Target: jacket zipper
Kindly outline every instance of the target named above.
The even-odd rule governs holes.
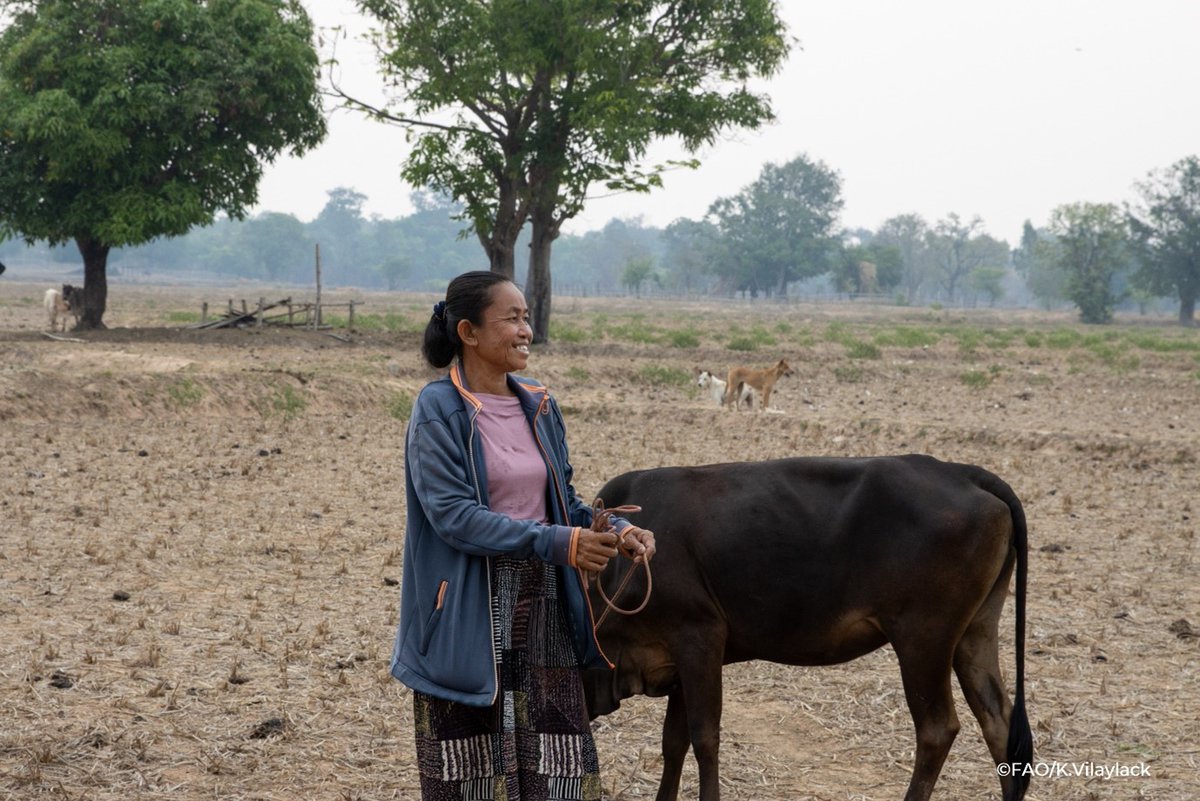
[[[489,629],[492,646],[494,682],[493,694],[490,704],[495,704],[499,694],[498,656],[496,652],[495,623],[493,608],[492,565],[492,557],[485,557],[487,570]],[[474,451],[474,440],[477,429],[477,417],[480,411],[480,407],[475,407],[470,419],[470,429],[468,441],[468,454],[471,467],[473,483],[476,491],[477,502],[482,506],[482,496],[480,482],[476,465]]]
[[[569,511],[566,504],[565,489],[560,485],[557,471],[541,439],[537,424],[538,417],[543,413],[548,401],[548,390],[543,396],[535,415],[533,428],[535,439],[554,480],[558,500],[563,513],[563,519],[570,525]],[[583,597],[591,623],[592,638],[598,652],[612,670],[616,667],[603,651],[595,632],[595,616],[591,606],[586,583],[582,571],[576,568],[575,573],[582,587]]]

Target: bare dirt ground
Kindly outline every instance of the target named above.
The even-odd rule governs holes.
[[[417,796],[409,694],[387,674],[397,602],[404,515],[402,448],[406,403],[431,375],[419,362],[416,333],[431,297],[369,295],[364,311],[394,314],[403,329],[352,334],[269,330],[196,332],[168,319],[225,297],[209,289],[111,288],[108,331],[48,339],[40,305],[41,285],[0,285],[0,799],[391,799]],[[536,352],[529,372],[549,384],[565,408],[579,490],[586,495],[629,468],[797,455],[922,453],[984,465],[1011,482],[1025,504],[1032,536],[1026,691],[1040,770],[1029,799],[1193,799],[1200,784],[1200,641],[1196,554],[1200,378],[1196,335],[1159,321],[1126,320],[1106,329],[1083,329],[1064,315],[843,306],[796,306],[558,299],[556,318],[572,335]],[[893,653],[888,649],[831,669],[752,663],[726,668],[722,753],[723,794],[729,799],[898,799],[905,793],[915,745]],[[607,797],[614,801],[654,797],[662,700],[636,699],[595,725]],[[731,414],[719,410],[677,376],[697,365],[723,371],[736,362],[767,365],[783,356],[796,370],[777,385],[776,413]],[[998,798],[999,786],[975,722],[959,696],[961,727],[934,798]],[[638,342],[628,331],[649,325],[694,329],[696,347]],[[729,332],[758,326],[771,340],[749,353],[726,349]],[[1011,607],[1002,625],[1005,668],[1011,677]],[[696,795],[694,763],[688,762],[683,796]],[[855,352],[849,339],[878,346]]]

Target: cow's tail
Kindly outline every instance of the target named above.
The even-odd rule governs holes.
[[[1013,530],[1013,546],[1016,556],[1015,583],[1015,662],[1016,666],[1014,699],[1010,719],[1005,768],[1013,778],[1003,801],[1020,801],[1026,792],[1032,772],[1033,748],[1032,733],[1026,709],[1024,691],[1025,669],[1024,659],[1025,654],[1026,604],[1028,569],[1028,550],[1027,523],[1022,504],[1010,486],[996,475],[976,467],[973,477],[975,483],[1004,502],[1010,508]]]

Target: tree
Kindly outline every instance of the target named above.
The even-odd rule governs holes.
[[[784,165],[766,164],[757,180],[732,197],[720,198],[710,206],[709,215],[717,229],[723,258],[716,269],[739,290],[748,290],[754,297],[759,293],[786,295],[788,282],[826,273],[830,266],[829,259],[840,247],[834,231],[842,205],[840,175],[822,162],[801,155]]]
[[[930,277],[932,263],[928,245],[929,229],[925,220],[919,214],[909,213],[890,218],[882,224],[873,239],[873,243],[881,245],[895,247],[900,253],[902,269],[902,277],[898,283],[903,287],[908,303],[915,301]]]
[[[927,236],[927,241],[932,257],[935,275],[948,301],[955,302],[958,298],[961,282],[980,267],[997,267],[1006,264],[1009,256],[1009,248],[1005,243],[994,239],[982,231],[982,220],[977,216],[964,223],[956,213],[950,213],[947,217],[939,221]]]
[[[666,252],[663,259],[667,270],[668,280],[686,294],[692,293],[706,273],[710,272],[708,256],[711,252],[712,240],[716,235],[713,225],[705,220],[696,221],[680,217],[668,225],[663,234],[666,246]]]
[[[182,234],[194,226],[209,224],[220,210],[240,220],[255,202],[263,163],[286,151],[298,155],[319,143],[326,132],[317,90],[318,60],[312,45],[312,25],[299,0],[158,0],[152,3],[123,0],[12,0],[13,21],[0,38],[0,236],[13,233],[58,244],[74,240],[84,260],[84,328],[102,327],[107,298],[107,258],[111,248]]]
[[[636,258],[628,261],[623,271],[621,280],[623,285],[634,290],[636,296],[640,296],[642,286],[646,281],[656,277],[653,269],[654,263],[652,259],[644,258]]]
[[[346,187],[338,187],[327,192],[328,200],[312,224],[313,235],[321,247],[321,253],[323,274],[333,283],[358,283],[364,275],[372,272],[363,262],[363,254],[365,249],[364,232],[367,222],[362,213],[363,206],[367,199],[366,195]]]
[[[256,217],[244,221],[237,229],[237,247],[246,257],[253,275],[271,281],[311,281],[314,255],[313,243],[309,237],[304,224],[291,214],[267,212]]]
[[[1161,171],[1151,172],[1146,181],[1137,185],[1141,203],[1127,209],[1132,238],[1140,257],[1138,269],[1133,275],[1135,286],[1159,296],[1174,295],[1180,302],[1178,319],[1181,325],[1194,326],[1197,298],[1200,294],[1200,157],[1190,156]]]
[[[1066,273],[1058,269],[1046,258],[1046,254],[1054,252],[1043,243],[1054,240],[1050,233],[1035,228],[1027,219],[1024,224],[1021,242],[1018,248],[1013,251],[1012,258],[1014,268],[1024,281],[1027,288],[1043,307],[1049,310],[1066,298]]]
[[[408,181],[445,192],[464,203],[465,214],[495,270],[511,277],[516,239],[528,220],[532,227],[526,290],[536,341],[545,341],[550,325],[550,251],[563,223],[581,211],[590,186],[599,183],[615,191],[647,191],[661,183],[662,166],[639,166],[650,141],[676,134],[689,150],[712,142],[720,132],[733,127],[756,127],[771,118],[769,100],[749,89],[750,80],[774,73],[789,49],[774,0],[702,0],[673,4],[564,0],[530,3],[519,0],[359,0],[359,7],[381,23],[375,34],[381,69],[390,84],[404,90],[407,110],[380,109],[343,94],[349,104],[414,131],[417,140],[402,173]]]
[[[1067,295],[1079,309],[1081,322],[1099,324],[1111,322],[1117,298],[1112,290],[1113,278],[1128,261],[1129,245],[1126,233],[1126,220],[1117,207],[1112,204],[1077,203],[1062,205],[1053,210],[1048,227],[1055,240],[1044,244],[1052,263],[1067,274]]]

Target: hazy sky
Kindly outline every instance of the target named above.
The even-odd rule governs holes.
[[[665,188],[650,194],[596,198],[564,231],[576,233],[603,225],[611,218],[643,217],[648,224],[665,225],[679,217],[700,218],[715,199],[734,193],[756,178],[765,162],[782,163],[803,152],[837,170],[843,179],[843,225],[873,228],[892,215],[916,211],[931,223],[951,212],[982,216],[987,232],[1016,244],[1025,218],[1043,225],[1054,206],[1071,201],[1120,202],[1133,198],[1133,184],[1153,170],[1200,151],[1200,3],[1195,0],[780,0],[779,6],[797,43],[783,70],[766,85],[779,119],[760,131],[736,133],[700,154],[700,169],[667,174]],[[307,221],[321,211],[330,188],[347,185],[368,196],[366,212],[391,217],[409,213],[408,188],[397,175],[407,152],[404,131],[334,110],[326,143],[302,159],[285,159],[267,169],[258,210],[287,211]],[[337,44],[345,89],[377,98],[380,86],[370,49],[351,36]],[[304,0],[318,26],[344,25],[360,32],[367,26],[350,0]],[[650,163],[683,155],[668,141],[653,148]]]

